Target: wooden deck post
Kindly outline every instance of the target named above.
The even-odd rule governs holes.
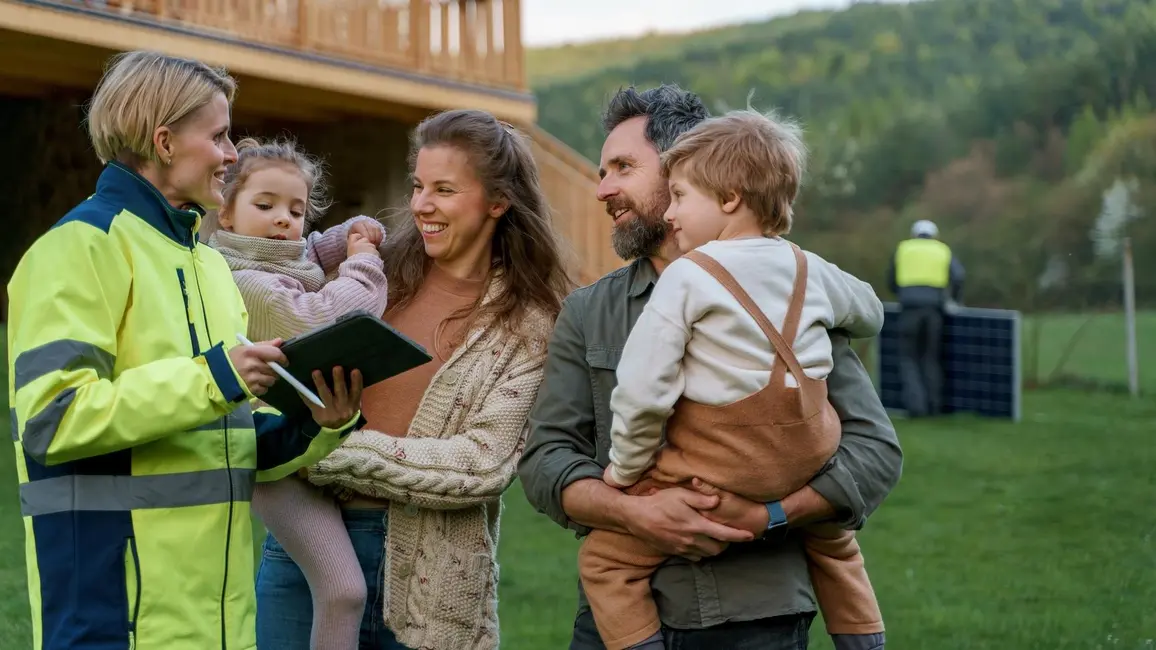
[[[430,65],[430,12],[431,8],[429,0],[410,0],[410,46],[412,48],[411,57],[416,72],[428,72]]]
[[[503,50],[505,65],[504,77],[508,85],[520,90],[526,90],[524,77],[523,62],[524,53],[522,42],[521,17],[520,4],[519,0],[502,0],[503,10]]]

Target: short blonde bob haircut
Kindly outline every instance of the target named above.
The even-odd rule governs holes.
[[[800,128],[793,122],[777,118],[773,113],[764,115],[753,109],[731,111],[721,116],[707,119],[682,135],[661,157],[663,174],[667,176],[674,170],[682,171],[692,185],[715,196],[722,204],[736,195],[754,212],[765,236],[777,236],[789,233],[793,218],[792,205],[801,187],[806,161],[806,151]]]
[[[116,55],[111,59],[91,101],[87,121],[91,143],[103,164],[114,160],[137,168],[148,162],[159,162],[153,140],[156,129],[162,126],[176,127],[181,120],[212,101],[218,93],[223,94],[231,106],[236,90],[236,81],[222,68],[215,68],[198,61],[169,56],[149,51],[134,51]]]

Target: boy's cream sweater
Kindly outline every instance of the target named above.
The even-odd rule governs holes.
[[[625,486],[635,483],[652,463],[661,443],[664,426],[680,397],[715,406],[731,404],[760,391],[769,383],[775,356],[771,344],[753,317],[708,272],[687,258],[674,261],[661,275],[623,350],[617,369],[618,383],[610,398],[612,410],[610,472],[615,481]],[[789,342],[807,377],[824,380],[833,366],[829,329],[842,328],[855,337],[874,337],[883,325],[884,309],[872,286],[809,251],[806,295],[796,340]],[[790,243],[781,238],[756,238],[710,241],[699,248],[731,273],[775,326],[781,328],[792,296],[796,262]],[[787,376],[788,385],[797,385],[794,377]]]

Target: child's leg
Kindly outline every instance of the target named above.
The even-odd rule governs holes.
[[[254,491],[253,508],[267,528],[301,569],[310,587],[313,603],[313,621],[310,647],[314,650],[354,650],[358,647],[360,628],[365,609],[367,586],[337,505],[333,500],[295,475],[275,482],[259,484]]]
[[[884,629],[881,613],[864,565],[863,557],[854,533],[829,525],[807,527],[804,543],[812,583],[829,635],[881,635]]]
[[[579,552],[579,568],[583,588],[590,603],[596,626],[607,650],[623,650],[651,640],[660,632],[661,626],[656,605],[651,594],[649,581],[653,572],[667,557],[634,536],[596,529],[583,542]]]

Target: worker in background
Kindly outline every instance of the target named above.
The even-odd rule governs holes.
[[[905,406],[910,417],[934,416],[941,413],[943,377],[941,358],[945,309],[959,301],[964,277],[964,268],[946,244],[938,240],[938,228],[932,221],[920,220],[913,225],[910,238],[900,243],[892,260],[889,271],[889,285],[901,304],[900,325],[900,368]]]

